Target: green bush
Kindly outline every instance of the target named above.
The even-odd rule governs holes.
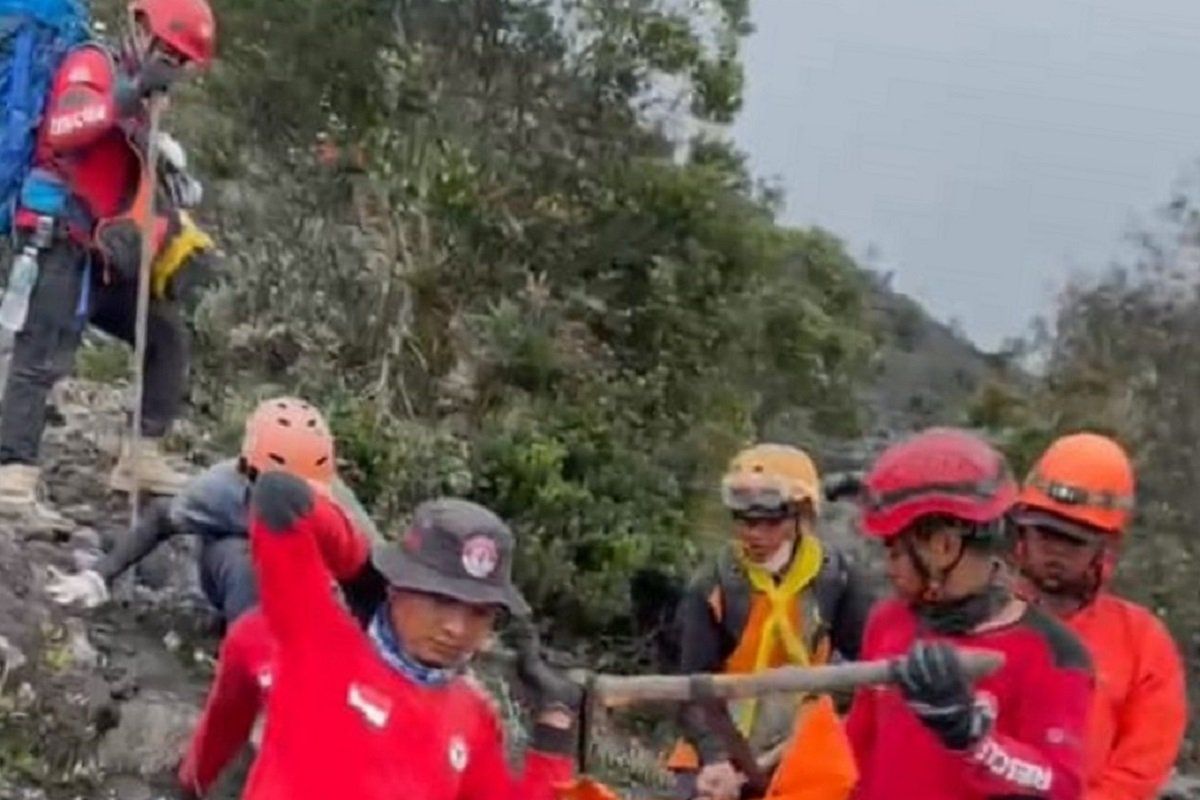
[[[512,521],[520,538],[519,579],[535,605],[556,617],[564,630],[619,633],[627,629],[629,572],[650,563],[682,572],[696,555],[702,509],[730,452],[746,441],[783,428],[789,440],[857,429],[858,415],[847,412],[872,346],[863,308],[863,277],[838,240],[821,231],[787,231],[774,223],[777,196],[756,188],[739,153],[716,141],[672,142],[641,121],[635,107],[669,76],[702,120],[728,120],[741,101],[737,45],[748,28],[745,2],[723,2],[689,14],[666,0],[631,3],[581,1],[569,27],[544,0],[451,4],[422,0],[400,3],[385,20],[371,4],[256,0],[230,10],[222,22],[222,64],[202,91],[203,113],[177,120],[207,134],[195,144],[197,162],[221,168],[205,218],[228,254],[223,285],[208,295],[198,312],[194,404],[217,418],[235,419],[268,390],[301,394],[329,409],[347,476],[389,532],[397,530],[416,502],[439,493],[461,494],[489,504]],[[321,163],[310,152],[319,136],[340,151]],[[319,59],[299,58],[321,42]]]

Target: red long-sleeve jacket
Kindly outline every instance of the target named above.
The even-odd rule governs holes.
[[[202,713],[178,772],[179,782],[199,794],[206,792],[249,739],[256,719],[273,680],[276,658],[276,646],[262,609],[255,609],[242,615],[230,626],[219,652],[216,674]],[[358,575],[369,559],[370,541],[351,523],[318,530],[318,547],[323,561],[337,581],[346,581]]]
[[[95,224],[128,212],[137,197],[143,173],[142,154],[132,139],[132,131],[146,127],[143,119],[121,119],[116,94],[121,81],[133,79],[122,75],[115,56],[102,45],[91,43],[80,46],[67,55],[53,79],[35,151],[35,165],[56,175],[65,182],[75,202],[75,213],[69,216],[72,233],[83,241],[90,241]],[[156,250],[168,231],[168,218],[161,215],[156,226]],[[36,221],[30,212],[19,210],[15,220],[18,226],[31,226]]]
[[[347,524],[328,499],[313,493],[303,482],[282,473],[268,473],[258,479],[252,493],[250,537],[260,583],[261,604],[278,646],[278,664],[268,699],[265,731],[260,751],[243,797],[247,800],[329,800],[337,797],[358,800],[553,800],[555,786],[569,780],[572,770],[569,758],[530,751],[521,777],[513,776],[507,767],[499,718],[482,692],[463,679],[435,687],[421,686],[384,663],[370,640],[328,592],[329,579],[317,547],[318,531]]]
[[[1103,591],[1090,604],[1065,621],[1089,649],[1096,665],[1097,688],[1089,724],[1086,800],[1154,800],[1170,776],[1187,725],[1187,697],[1181,657],[1165,625],[1148,610]]]
[[[950,752],[918,719],[895,687],[859,690],[847,721],[847,729],[861,774],[855,800],[983,800],[991,798],[1046,798],[1050,800],[1079,800],[1083,795],[1083,740],[1092,692],[1092,676],[1089,656],[1081,643],[1064,626],[1033,607],[1015,624],[968,636],[942,637],[918,631],[917,619],[907,606],[893,599],[878,604],[868,623],[863,644],[864,660],[902,656],[916,639],[940,639],[957,646],[998,651],[1006,657],[1005,666],[976,683],[976,696],[992,705],[997,717],[992,731],[970,752]]]
[[[275,645],[264,616],[258,608],[241,615],[229,629],[220,650],[216,674],[202,713],[178,772],[179,783],[201,796],[206,792],[249,739],[255,722],[273,678],[275,663]]]

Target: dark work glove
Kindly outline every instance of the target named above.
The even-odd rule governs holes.
[[[969,680],[953,647],[943,642],[916,642],[906,656],[892,663],[892,676],[913,711],[924,725],[934,733],[948,749],[962,751],[970,748],[987,734],[992,721],[983,707],[976,704]]]
[[[298,521],[310,513],[314,504],[314,491],[306,481],[289,473],[274,470],[259,474],[251,490],[250,509],[273,534],[290,534]]]
[[[823,493],[828,502],[837,502],[842,500],[859,496],[863,489],[863,474],[858,472],[845,472],[828,475],[822,483]]]
[[[183,75],[183,67],[165,58],[159,54],[152,54],[145,59],[140,68],[135,79],[135,84],[140,97],[145,98],[157,93],[165,93]]]
[[[684,705],[679,714],[679,722],[684,731],[684,737],[697,751],[701,764],[710,764],[729,760],[729,747],[721,734],[713,729],[710,715],[714,713],[729,714],[723,703],[715,709],[700,702],[694,702]]]
[[[526,617],[514,618],[514,630],[511,637],[517,657],[516,670],[518,679],[534,699],[538,712],[560,710],[577,715],[583,700],[583,688],[548,665],[541,656],[539,635],[532,621]]]
[[[556,727],[540,722],[535,723],[530,745],[532,749],[546,753],[568,756],[576,750],[576,724],[584,696],[583,688],[549,666],[540,655],[540,638],[530,618],[519,617],[514,620],[512,640],[517,655],[516,670],[518,679],[533,698],[537,714],[559,711],[569,714],[574,722],[567,728]]]
[[[183,74],[183,67],[173,63],[159,55],[151,55],[143,63],[136,75],[120,81],[115,92],[115,102],[119,114],[123,119],[137,116],[143,108],[142,101],[155,94],[165,93]]]

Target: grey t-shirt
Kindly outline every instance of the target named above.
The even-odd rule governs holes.
[[[152,503],[138,528],[119,540],[114,548],[95,565],[94,569],[110,581],[147,556],[161,542],[177,534],[192,534],[208,540],[248,537],[248,499],[249,481],[238,469],[238,459],[232,458],[219,462],[192,479],[179,495]],[[340,478],[336,478],[331,488],[332,496],[342,507],[358,530],[368,537],[373,545],[381,539],[380,533],[357,498]]]
[[[230,536],[248,537],[247,500],[249,481],[237,468],[237,459],[228,459],[213,466],[197,477],[172,502],[170,513],[172,524],[186,532],[210,538],[222,538]],[[330,493],[359,530],[369,537],[373,545],[380,539],[379,531],[355,495],[340,478],[335,478]]]

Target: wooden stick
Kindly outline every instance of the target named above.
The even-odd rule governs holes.
[[[144,395],[144,365],[147,343],[147,325],[152,263],[154,255],[154,235],[156,228],[156,204],[158,151],[157,140],[163,104],[156,95],[148,100],[148,129],[144,175],[142,180],[146,182],[148,195],[141,230],[141,254],[138,281],[133,362],[134,376],[133,408],[131,416],[130,449],[132,476],[133,481],[130,494],[130,531],[136,530],[139,521],[142,406]]]
[[[613,708],[645,703],[685,703],[704,698],[741,699],[776,693],[808,693],[819,694],[891,682],[892,659],[866,662],[854,662],[814,667],[785,667],[753,674],[737,675],[657,675],[635,676],[596,675],[592,685],[597,702],[608,708]],[[1000,669],[1004,662],[1002,654],[994,652],[959,650],[968,677],[976,679]]]

